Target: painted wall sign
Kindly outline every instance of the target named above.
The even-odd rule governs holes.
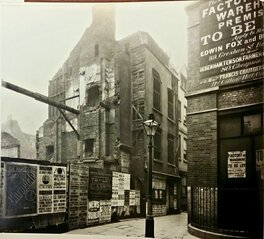
[[[233,152],[228,152],[228,178],[245,178],[246,176],[246,151],[231,151]]]
[[[100,199],[104,200],[108,199],[110,200],[112,196],[112,175],[104,172],[104,171],[100,169],[90,168],[89,173],[89,183],[88,198],[91,200],[100,200]]]
[[[9,217],[25,216],[30,215],[35,215],[37,212],[37,166],[35,165],[21,164],[5,163],[6,169],[6,216]]]
[[[200,18],[200,80],[201,88],[237,83],[263,77],[263,17],[263,7],[264,3],[258,0],[247,1],[243,0],[228,1],[214,0],[206,1],[201,5]]]

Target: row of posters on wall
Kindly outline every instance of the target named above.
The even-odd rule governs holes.
[[[21,163],[1,162],[1,200],[2,216],[7,217],[17,217],[51,213],[55,213],[66,212],[66,186],[67,170],[66,166],[60,166],[40,165]]]
[[[131,211],[138,214],[140,213],[140,191],[132,189],[130,185],[131,175],[127,173],[115,172],[105,172],[104,170],[96,168],[91,168],[86,165],[80,164],[70,164],[69,169],[69,208],[68,212],[69,216],[68,218],[69,228],[73,229],[101,223],[106,223],[111,221],[111,216],[115,213],[119,215],[129,216]]]

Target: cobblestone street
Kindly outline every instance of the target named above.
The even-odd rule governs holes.
[[[123,220],[117,223],[111,223],[99,226],[89,227],[83,229],[79,229],[68,232],[68,234],[74,234],[97,235],[107,235],[107,239],[110,236],[115,236],[138,237],[144,237],[145,231],[145,221],[144,217],[139,219],[133,219]],[[159,217],[154,217],[155,225],[155,238],[166,239],[194,239],[198,237],[191,236],[187,231],[187,213],[182,213],[177,215],[171,215]]]

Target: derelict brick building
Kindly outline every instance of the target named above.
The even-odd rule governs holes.
[[[49,97],[55,100],[63,102],[68,106],[81,110],[79,115],[61,112],[49,105],[49,117],[38,133],[38,159],[56,162],[76,162],[83,163],[91,167],[103,168],[107,170],[130,173],[132,180],[131,184],[134,189],[139,189],[144,198],[148,155],[148,139],[143,131],[142,122],[147,119],[149,113],[154,113],[156,119],[161,125],[155,137],[154,144],[153,186],[154,194],[154,215],[163,215],[169,212],[174,212],[179,209],[178,200],[178,186],[179,176],[177,162],[177,137],[178,133],[177,102],[178,79],[169,67],[169,58],[148,34],[144,32],[138,32],[119,41],[115,41],[115,18],[114,9],[110,6],[107,7],[95,7],[93,11],[93,18],[91,26],[87,29],[61,68],[49,83]],[[67,117],[66,121],[63,114]]]
[[[188,111],[187,115],[188,135],[188,174],[189,196],[189,231],[194,234],[206,238],[213,238],[223,236],[228,239],[230,235],[246,238],[262,238],[263,228],[263,178],[264,173],[263,162],[263,13],[263,2],[257,0],[249,1],[223,1],[205,1],[193,4],[187,8],[189,18],[188,33],[188,49],[189,47],[187,89]]]

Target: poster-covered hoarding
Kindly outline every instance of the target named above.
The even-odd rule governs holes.
[[[204,88],[237,83],[245,81],[252,80],[263,77],[263,2],[259,0],[244,1],[244,0],[229,1],[219,0],[204,1],[201,5],[200,18],[200,88]]]
[[[4,162],[1,162],[0,175],[0,217],[3,217],[4,212],[3,208],[4,209],[3,197],[4,193],[4,178],[5,166]]]
[[[38,214],[52,213],[53,211],[53,183],[52,166],[41,166],[41,164],[38,168]]]
[[[6,217],[17,217],[22,216],[37,215],[37,165],[24,164],[12,163],[5,163],[6,171]]]
[[[67,174],[66,167],[58,166],[53,166],[53,210],[54,213],[61,212],[65,212],[66,210],[66,184]]]
[[[257,150],[256,151],[256,171],[259,172],[260,172],[261,179],[264,180],[264,161],[263,157],[264,153],[264,149],[259,149]]]
[[[99,223],[106,223],[111,221],[111,200],[100,200],[100,212]]]
[[[246,176],[246,151],[230,151],[232,152],[228,152],[228,178],[245,178]]]
[[[88,201],[88,212],[87,221],[87,225],[90,225],[99,223],[100,211],[100,201]]]
[[[110,200],[112,196],[112,174],[106,173],[101,169],[91,168],[89,170],[89,185],[88,196],[89,200],[104,200],[108,199]]]

